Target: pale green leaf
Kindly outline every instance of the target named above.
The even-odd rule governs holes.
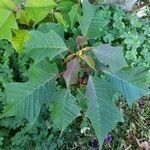
[[[16,16],[16,18],[19,22],[21,24],[29,25],[30,21],[30,18],[25,10],[19,9],[21,10],[17,11]]]
[[[61,24],[65,27],[67,28],[67,25],[65,20],[63,16],[60,12],[55,12],[54,15],[57,20],[59,24]]]
[[[50,10],[52,10],[56,5],[56,3],[52,0],[27,0],[26,6],[25,9],[28,14],[30,18],[36,22],[38,22],[45,18],[48,14]]]
[[[13,10],[15,10],[16,6],[16,4],[12,1],[14,0],[1,0],[0,3],[0,7],[4,9]]]
[[[105,137],[115,126],[117,122],[123,121],[123,118],[121,113],[118,108],[117,108],[113,102],[113,96],[116,92],[112,86],[106,81],[95,77],[89,77],[89,78],[87,86],[87,97],[89,102],[88,103],[87,117],[89,118],[95,131],[95,133],[99,141],[100,145],[101,148],[103,143]]]
[[[14,34],[13,38],[12,36],[12,41],[11,42],[13,46],[16,50],[17,52],[21,52],[20,51],[23,46],[26,40],[27,41],[29,38],[29,34],[28,30],[13,30]]]
[[[0,25],[0,39],[5,39],[9,41],[11,41],[12,35],[11,29],[18,29],[18,28],[14,14],[9,10],[1,8],[0,9],[0,20],[1,18]]]
[[[79,116],[80,116],[80,112],[78,106],[77,106],[75,97],[72,95],[71,95],[70,91],[68,91],[64,89],[63,89],[57,93],[55,99],[54,104],[52,110],[52,115],[51,113],[52,119],[55,124],[61,131],[61,133],[66,129],[68,125],[70,125],[71,122]]]
[[[101,44],[101,45],[92,49],[93,52],[97,58],[100,62],[106,65],[109,65],[110,69],[114,72],[123,68],[124,67],[128,66],[127,65],[124,55],[123,50],[121,47],[113,47],[108,44]]]

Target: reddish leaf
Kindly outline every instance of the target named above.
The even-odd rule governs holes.
[[[81,36],[77,36],[76,41],[77,47],[78,49],[82,46],[87,44],[87,39],[86,38]]]
[[[72,85],[76,83],[78,79],[78,74],[80,70],[80,66],[78,60],[76,59],[74,59],[67,64],[67,69],[64,73],[63,76],[66,82],[67,88],[68,88]]]

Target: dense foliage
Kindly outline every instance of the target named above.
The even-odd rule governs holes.
[[[148,96],[150,93],[149,89],[150,77],[150,53],[149,49],[150,43],[150,29],[149,10],[147,9],[147,15],[143,18],[139,18],[134,14],[128,13],[115,6],[92,5],[86,0],[84,0],[82,4],[78,1],[63,0],[59,1],[47,0],[27,0],[26,2],[17,0],[0,0],[0,7],[0,43],[0,119],[0,148],[6,149],[70,149],[69,145],[64,142],[72,134],[75,134],[74,130],[79,130],[84,126],[92,126],[93,130],[99,142],[99,147],[101,150],[106,135],[115,127],[118,122],[124,122],[123,112],[117,104],[119,100],[124,98],[131,109],[133,102],[144,96]],[[74,123],[76,127],[69,131],[70,126],[74,126]],[[72,132],[69,136],[66,136],[67,132]]]

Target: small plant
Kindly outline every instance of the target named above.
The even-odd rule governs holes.
[[[77,117],[88,118],[94,129],[100,145],[101,150],[103,142],[110,131],[115,127],[117,123],[123,121],[123,114],[115,104],[121,95],[123,96],[131,108],[133,102],[144,96],[149,95],[150,70],[149,66],[141,67],[140,66],[132,67],[126,61],[123,48],[115,43],[115,36],[107,32],[112,22],[112,17],[108,6],[104,7],[99,7],[91,4],[86,0],[84,0],[81,8],[80,3],[75,1],[62,1],[57,3],[52,0],[44,0],[37,2],[37,0],[29,0],[25,3],[16,3],[10,0],[7,1],[3,0],[0,3],[0,16],[4,21],[0,23],[0,39],[5,39],[11,43],[16,52],[11,51],[5,56],[8,59],[20,61],[14,65],[8,61],[0,62],[6,66],[12,65],[8,72],[9,77],[5,83],[3,78],[1,82],[3,86],[1,91],[6,92],[6,102],[4,96],[2,101],[4,106],[0,118],[15,116],[15,117],[24,118],[33,126],[40,114],[41,109],[44,104],[48,107],[52,121],[61,131],[61,136],[66,129]],[[125,28],[122,17],[125,13],[118,8],[113,17],[117,20],[112,25],[121,33]],[[133,47],[133,40],[139,37],[134,38],[132,34],[130,39],[125,31],[122,36],[126,45],[127,49],[133,48],[134,49],[139,48],[138,39]],[[77,91],[81,91],[81,87],[87,90],[83,90],[83,94],[85,99],[80,105],[77,99]],[[12,75],[14,70],[17,70],[19,75]],[[136,28],[141,27],[141,24],[137,22]],[[120,18],[116,17],[121,14]],[[116,34],[116,39],[118,38]]]

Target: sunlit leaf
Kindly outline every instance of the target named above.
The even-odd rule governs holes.
[[[26,6],[25,9],[28,14],[30,18],[36,22],[38,22],[45,18],[50,10],[52,10],[56,5],[56,3],[52,0],[27,0]]]
[[[11,29],[18,29],[18,28],[14,14],[13,15],[12,11],[5,9],[4,9],[0,7],[0,20],[1,18],[0,25],[0,39],[8,39],[6,40],[11,41],[12,35]]]
[[[13,30],[14,34],[15,34],[12,38],[12,44],[14,48],[15,48],[17,52],[21,52],[20,51],[23,46],[26,40],[27,41],[29,38],[29,32],[26,30]]]

